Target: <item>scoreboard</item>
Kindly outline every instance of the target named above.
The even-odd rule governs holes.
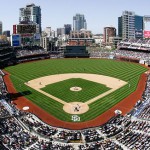
[[[15,34],[24,34],[28,33],[32,34],[36,33],[36,25],[30,24],[17,24],[19,25],[14,25],[13,29],[14,27],[14,30],[17,30],[13,33]],[[17,33],[15,33],[15,32],[16,32]]]
[[[36,33],[36,25],[17,25],[17,32],[21,34],[26,33]]]

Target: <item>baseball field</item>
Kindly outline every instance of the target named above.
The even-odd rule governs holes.
[[[136,88],[141,74],[147,71],[147,69],[141,65],[127,62],[121,62],[112,60],[98,59],[54,59],[25,63],[11,66],[4,69],[11,74],[10,78],[13,83],[13,85],[17,91],[38,106],[47,112],[60,120],[68,122],[84,122],[95,118],[103,113],[115,105],[133,92]],[[73,117],[77,116],[78,118]]]

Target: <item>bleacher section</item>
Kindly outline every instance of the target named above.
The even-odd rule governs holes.
[[[28,61],[43,59],[50,58],[49,52],[44,50],[42,47],[36,46],[25,46],[23,47],[15,47],[14,49],[16,57],[17,64],[18,63]]]
[[[145,40],[139,39],[138,40],[132,39],[126,40],[128,39],[121,41],[118,45],[117,49],[124,50],[128,50],[143,51],[150,51],[150,40],[149,39],[147,40],[143,39]]]
[[[15,59],[15,55],[13,49],[13,47],[11,47],[9,42],[8,41],[0,40],[0,68],[2,68],[10,64],[13,64]]]

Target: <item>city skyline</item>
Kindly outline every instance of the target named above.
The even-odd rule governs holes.
[[[138,1],[134,0],[130,1],[128,0],[124,1],[116,0],[107,0],[103,1],[95,0],[94,2],[89,0],[90,1],[84,0],[80,1],[80,0],[73,1],[67,0],[59,1],[57,0],[49,2],[51,1],[42,0],[44,1],[37,0],[13,1],[12,1],[7,0],[3,1],[2,6],[0,10],[0,21],[2,21],[3,25],[3,31],[8,30],[12,32],[13,26],[13,24],[19,24],[19,9],[26,6],[28,4],[34,3],[36,6],[40,6],[41,7],[42,19],[42,29],[43,31],[46,27],[50,27],[54,30],[55,30],[64,26],[64,24],[69,24],[73,25],[73,16],[77,13],[84,14],[87,24],[87,29],[93,31],[91,32],[95,34],[98,33],[103,33],[104,27],[108,26],[112,26],[116,28],[118,33],[118,17],[122,15],[122,12],[126,10],[129,11],[134,11],[136,15],[140,15],[142,16],[146,15],[150,15],[149,6],[149,2],[148,0],[142,1]]]

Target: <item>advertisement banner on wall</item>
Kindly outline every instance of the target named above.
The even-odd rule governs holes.
[[[150,31],[144,31],[144,38],[150,38]]]
[[[143,31],[141,30],[135,30],[135,38],[143,38]]]
[[[15,34],[13,35],[12,36],[12,46],[20,46],[21,42],[20,43],[21,39],[20,35],[16,34]]]

